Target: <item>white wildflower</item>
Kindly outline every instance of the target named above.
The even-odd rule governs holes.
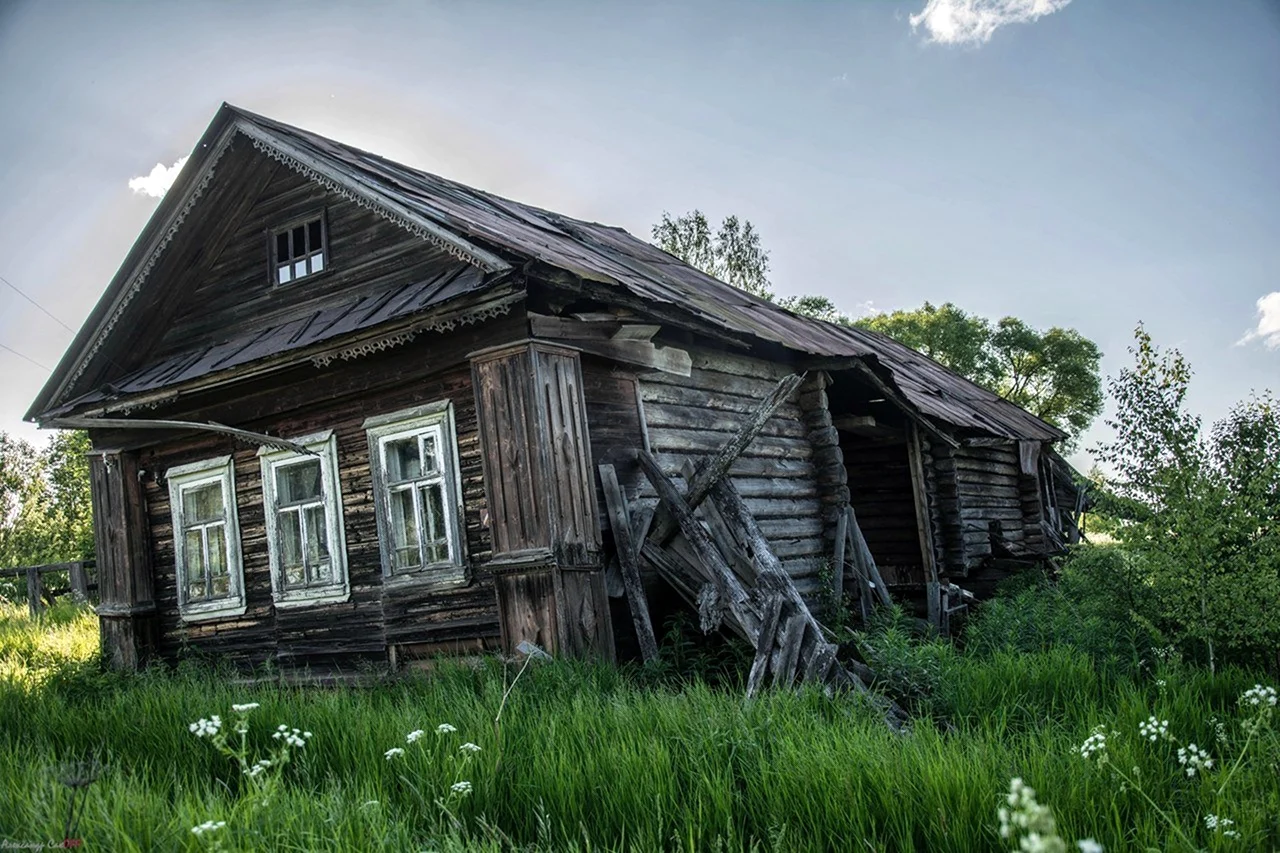
[[[1018,849],[1030,853],[1062,851],[1066,848],[1057,834],[1056,825],[1050,809],[1037,802],[1035,790],[1024,783],[1021,778],[1013,778],[1010,783],[1010,788],[1006,798],[1007,808],[1001,807],[997,813],[1000,820],[999,832],[1002,838],[1010,838],[1016,835],[1021,835]]]
[[[481,747],[472,742],[468,742],[461,745],[459,748],[461,752],[473,754],[477,753],[481,751]]]
[[[436,728],[437,734],[442,734],[453,733],[457,731],[456,727],[448,723],[441,723]]]
[[[391,760],[396,757],[403,755],[405,751],[403,748],[397,747],[389,748],[384,754],[384,756],[387,760]]]
[[[1077,841],[1077,847],[1081,853],[1104,853],[1104,846],[1092,838],[1088,838]]]
[[[1238,831],[1234,830],[1224,830],[1221,834],[1225,837],[1234,839],[1238,839],[1242,836]]]
[[[1177,749],[1177,758],[1180,765],[1184,767],[1188,777],[1195,776],[1198,771],[1212,769],[1213,761],[1206,751],[1200,748],[1195,743],[1190,743],[1186,747]]]
[[[196,722],[189,725],[189,730],[198,737],[211,737],[218,734],[222,726],[222,722],[219,716],[213,715],[208,719],[202,718]]]
[[[1139,732],[1141,736],[1152,742],[1162,739],[1168,740],[1168,720],[1159,720],[1154,716],[1150,716],[1146,721],[1140,724],[1139,728]]]
[[[1258,707],[1276,707],[1278,699],[1276,688],[1259,684],[1255,684],[1240,697],[1240,704]]]
[[[471,793],[473,788],[472,783],[464,780],[454,783],[451,787],[452,792],[461,796],[465,796]]]
[[[1100,762],[1106,759],[1107,737],[1104,727],[1100,725],[1094,729],[1092,733],[1078,749],[1080,756],[1087,760],[1097,757]]]
[[[1167,681],[1162,678],[1161,679],[1157,679],[1156,684],[1158,688],[1162,689],[1167,686]]]
[[[191,832],[196,835],[201,835],[207,832],[211,832],[219,830],[226,826],[225,821],[207,821],[191,828]]]
[[[425,734],[424,730],[419,729],[412,731],[406,735],[406,742],[411,744],[417,741]]]
[[[231,706],[233,711],[239,714],[246,713],[260,707],[260,703],[255,702],[240,704],[234,704]]]

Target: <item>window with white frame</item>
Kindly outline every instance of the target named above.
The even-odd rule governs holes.
[[[448,400],[369,419],[364,424],[368,433],[384,574],[388,576],[406,576],[447,583],[460,583],[466,580],[461,523],[462,509],[453,410]]]
[[[341,500],[337,474],[337,446],[333,431],[292,440],[310,452],[305,454],[293,451],[264,447],[259,452],[262,467],[264,506],[274,598],[277,606],[295,606],[345,600],[349,594]]]
[[[246,611],[232,460],[230,455],[171,468],[166,473],[169,490],[175,553],[175,565],[180,616],[189,621],[240,615]]]
[[[273,232],[273,266],[276,284],[285,284],[322,271],[326,265],[326,237],[323,217],[319,217]]]

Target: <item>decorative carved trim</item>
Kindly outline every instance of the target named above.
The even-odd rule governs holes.
[[[236,134],[226,133],[210,156],[197,183],[189,192],[187,199],[163,236],[151,251],[142,267],[135,272],[129,284],[103,325],[95,336],[88,350],[81,358],[55,402],[59,403],[65,400],[65,392],[75,385],[105,341],[158,262],[161,256],[213,179],[217,165],[225,153],[231,146]]]
[[[250,138],[255,149],[263,153],[301,175],[362,208],[367,209],[458,259],[486,270],[489,265],[464,249],[389,209],[375,200],[353,191],[348,187],[319,172],[291,155],[277,148],[262,138],[252,134],[242,125],[237,130]]]
[[[473,324],[508,314],[513,303],[522,299],[522,294],[516,294],[500,302],[468,312],[432,319],[406,330],[381,338],[369,340],[341,350],[314,355],[311,359],[314,366],[323,369],[338,359],[345,361],[377,353],[412,341],[422,332],[447,332],[459,327]]]

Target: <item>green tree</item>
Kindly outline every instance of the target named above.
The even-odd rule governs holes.
[[[689,264],[733,286],[770,301],[774,299],[769,280],[769,253],[761,245],[759,235],[750,221],[732,215],[725,218],[714,235],[704,214],[696,210],[673,219],[665,210],[660,221],[652,230],[652,236],[659,247]]]
[[[54,435],[43,449],[37,449],[27,442],[0,432],[0,566],[11,567],[91,558],[94,548],[87,457],[89,446],[87,434],[82,432],[64,432]]]
[[[1108,485],[1127,509],[1115,533],[1134,559],[1137,593],[1131,598],[1139,615],[1187,652],[1199,654],[1213,669],[1222,660],[1274,654],[1280,642],[1280,450],[1280,422],[1275,401],[1268,393],[1241,403],[1206,436],[1200,418],[1185,406],[1192,370],[1178,350],[1160,351],[1140,325],[1130,351],[1135,361],[1108,384],[1116,405],[1116,416],[1108,421],[1116,437],[1098,448],[1100,459],[1114,470]]]
[[[858,319],[855,324],[889,336],[930,357],[959,374],[990,389],[1042,419],[1064,430],[1073,438],[1080,435],[1102,411],[1104,399],[1100,374],[1101,352],[1095,344],[1075,330],[1056,327],[1041,332],[1015,317],[1006,317],[993,324],[948,302],[937,307],[927,301],[921,308]]]

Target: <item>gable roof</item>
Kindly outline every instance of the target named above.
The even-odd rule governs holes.
[[[955,374],[930,359],[878,333],[799,316],[720,281],[619,228],[576,219],[493,195],[273,120],[224,104],[103,296],[28,413],[35,420],[67,404],[78,380],[209,180],[218,157],[235,134],[247,135],[258,149],[338,193],[393,220],[475,268],[464,287],[438,288],[445,299],[480,289],[513,267],[510,259],[535,260],[585,280],[620,289],[646,302],[668,306],[707,325],[821,358],[874,360],[889,371],[893,382],[920,412],[955,426],[1012,438],[1056,440],[1064,433],[986,389]],[[208,351],[173,358],[165,365],[151,365],[123,381],[129,392],[181,382],[203,370],[225,370],[232,365]],[[361,323],[339,325],[344,333],[388,320],[387,313],[359,311]],[[441,303],[444,299],[392,299],[409,314]],[[237,365],[257,356],[261,347],[231,341]],[[312,343],[303,333],[285,335],[292,347]],[[106,397],[100,389],[89,396]]]

